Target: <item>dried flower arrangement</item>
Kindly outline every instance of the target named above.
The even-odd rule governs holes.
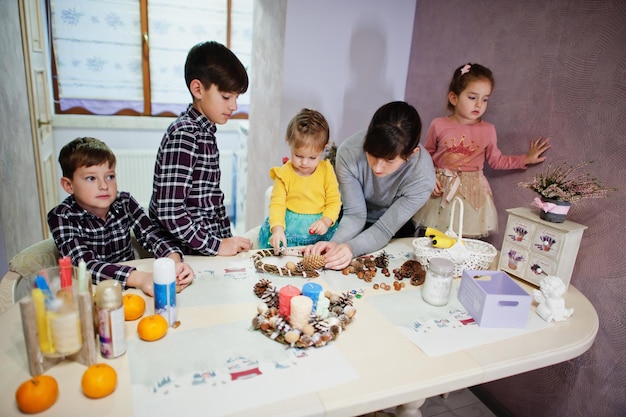
[[[523,255],[514,250],[509,250],[508,255],[509,259],[510,259],[517,262],[523,261],[525,259]]]
[[[603,186],[598,180],[594,178],[588,173],[578,173],[579,170],[593,163],[593,160],[588,162],[583,162],[573,166],[566,163],[553,167],[550,164],[545,172],[535,175],[532,181],[517,183],[519,187],[527,188],[537,193],[543,198],[563,201],[573,203],[586,198],[603,198],[608,197],[608,193],[617,189]]]

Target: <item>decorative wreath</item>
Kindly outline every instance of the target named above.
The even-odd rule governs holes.
[[[353,305],[354,294],[350,292],[338,294],[327,291],[319,297],[327,297],[329,301],[328,312],[312,314],[309,323],[304,325],[302,329],[296,329],[292,328],[287,318],[279,315],[278,296],[278,290],[268,279],[262,279],[254,285],[254,292],[262,300],[257,309],[258,313],[252,320],[252,329],[258,330],[271,339],[283,344],[287,344],[293,347],[305,348],[325,346],[329,342],[337,338],[340,334],[355,317],[356,309]]]
[[[319,270],[325,266],[325,258],[321,255],[310,255],[304,256],[302,251],[297,249],[288,249],[282,249],[278,255],[271,249],[263,249],[256,252],[252,257],[253,263],[257,271],[279,276],[299,276],[307,278],[314,278],[319,277]],[[291,262],[287,262],[283,268],[276,265],[268,264],[263,262],[263,258],[269,256],[292,256],[303,257],[302,261],[297,263]]]

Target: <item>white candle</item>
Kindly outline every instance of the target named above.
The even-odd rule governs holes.
[[[72,354],[80,350],[82,343],[82,339],[80,329],[80,324],[78,312],[77,310],[73,310],[65,314],[50,312],[48,314],[53,342],[57,353],[62,354]]]
[[[320,293],[316,308],[316,314],[322,318],[325,319],[328,317],[329,313],[330,299],[324,295],[325,294]]]
[[[291,308],[289,321],[292,327],[296,329],[302,329],[305,324],[309,323],[313,304],[313,302],[310,297],[299,295],[291,298]]]

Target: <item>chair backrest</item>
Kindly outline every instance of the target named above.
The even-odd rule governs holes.
[[[57,266],[60,254],[52,238],[49,238],[36,243],[24,249],[13,257],[9,262],[9,271],[19,275],[13,281],[12,286],[9,282],[5,282],[4,286],[11,285],[12,289],[12,302],[14,303],[29,293],[30,289],[26,284],[26,280],[24,278],[33,276],[43,269]],[[131,236],[136,259],[152,257],[150,253],[143,249],[134,236]]]

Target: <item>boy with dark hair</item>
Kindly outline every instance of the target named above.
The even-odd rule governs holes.
[[[153,223],[136,200],[127,192],[118,193],[115,173],[116,157],[106,144],[98,139],[86,137],[76,139],[65,145],[60,152],[59,159],[63,174],[61,185],[69,195],[63,202],[48,213],[48,223],[60,255],[70,257],[75,266],[82,259],[91,275],[94,284],[107,279],[116,279],[126,287],[140,288],[144,293],[153,296],[152,274],[120,263],[134,259],[131,237],[131,230],[143,248],[158,257],[169,257],[176,262],[177,283],[183,288],[192,282],[194,274],[190,266],[182,261],[182,252],[163,230]]]
[[[236,56],[226,47],[216,42],[204,42],[192,47],[188,54],[185,65],[185,80],[192,97],[192,103],[168,128],[163,138],[156,158],[152,196],[149,209],[150,215],[178,242],[185,254],[218,255],[230,256],[252,248],[252,241],[242,237],[232,237],[231,227],[224,204],[224,195],[220,187],[219,152],[215,136],[216,124],[225,124],[236,109],[239,95],[245,93],[248,87],[248,78],[245,68]]]

